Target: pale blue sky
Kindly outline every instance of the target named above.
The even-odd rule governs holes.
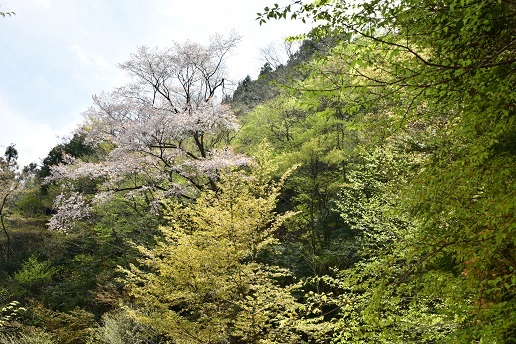
[[[249,74],[255,78],[264,62],[260,58],[259,50],[274,41],[279,42],[286,36],[303,32],[309,29],[299,22],[286,21],[272,22],[259,27],[255,14],[275,1],[242,0],[69,0],[0,0],[0,12],[14,11],[17,15],[0,19],[0,145],[0,149],[14,142],[19,152],[19,163],[24,165],[34,161],[39,163],[62,137],[69,135],[82,119],[81,114],[91,103],[91,96],[123,84],[125,74],[115,66],[125,61],[140,45],[167,47],[173,41],[182,42],[188,40],[205,43],[212,33],[228,34],[233,29],[242,36],[242,41],[228,63],[232,78],[237,81]]]

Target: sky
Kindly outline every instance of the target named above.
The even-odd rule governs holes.
[[[309,29],[300,22],[287,20],[275,21],[260,26],[256,20],[256,13],[275,2],[266,0],[48,0],[0,0],[0,12],[16,12],[14,16],[0,17],[0,149],[2,153],[8,145],[14,143],[19,154],[18,162],[22,166],[32,162],[40,163],[47,155],[50,149],[70,135],[83,119],[82,114],[92,103],[91,96],[125,84],[127,75],[116,66],[126,61],[142,45],[162,48],[171,46],[172,42],[183,42],[187,40],[208,44],[209,36],[215,33],[226,35],[233,30],[242,35],[242,40],[227,63],[231,80],[239,81],[249,74],[255,79],[264,61],[259,51],[271,44],[280,44],[285,37],[305,32]]]

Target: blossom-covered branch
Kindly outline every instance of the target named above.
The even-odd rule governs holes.
[[[239,36],[232,33],[229,37],[213,36],[209,45],[205,46],[197,43],[175,43],[171,48],[160,50],[156,48],[140,47],[130,60],[120,65],[132,77],[129,83],[110,92],[93,97],[94,103],[85,113],[86,120],[81,129],[87,144],[106,151],[102,159],[70,159],[53,167],[47,181],[57,182],[61,180],[76,181],[86,178],[95,181],[97,195],[90,199],[101,200],[117,192],[141,191],[151,203],[171,194],[191,198],[205,188],[216,188],[217,171],[223,167],[247,164],[247,157],[235,154],[226,147],[238,125],[235,117],[230,108],[222,102],[226,71],[224,61],[239,40]],[[66,205],[62,198],[57,206],[61,209],[75,209]],[[49,224],[54,228],[62,228],[55,219]],[[78,197],[70,197],[72,201]]]

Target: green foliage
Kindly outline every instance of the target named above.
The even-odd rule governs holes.
[[[29,310],[32,314],[32,322],[39,328],[44,328],[46,332],[52,335],[57,340],[54,342],[61,344],[86,344],[93,327],[95,326],[95,320],[93,314],[79,308],[66,312],[53,311],[44,307],[40,304],[32,304]]]
[[[64,154],[70,155],[76,158],[86,158],[89,156],[95,155],[95,153],[101,153],[101,149],[95,149],[85,143],[85,139],[84,135],[79,134],[75,134],[70,138],[52,148],[48,154],[43,160],[41,168],[38,171],[37,176],[42,180],[46,177],[50,176],[50,170],[51,166],[57,165],[62,162],[64,158]]]
[[[383,249],[391,247],[394,243],[398,242],[409,229],[413,230],[413,225],[410,216],[395,211],[400,205],[400,190],[410,178],[412,168],[418,161],[418,155],[403,152],[389,144],[385,143],[381,146],[375,146],[358,154],[354,161],[347,165],[346,181],[339,194],[339,199],[336,203],[341,212],[341,216],[349,227],[353,237],[347,240],[352,242],[356,241],[355,245],[358,255],[362,258],[374,257],[379,255]]]
[[[410,167],[412,178],[395,177],[400,192],[387,199],[371,198],[356,184],[344,189],[343,196],[355,195],[357,202],[343,202],[342,209],[348,223],[367,232],[385,223],[386,227],[404,227],[396,218],[411,218],[411,229],[384,253],[374,251],[388,243],[383,232],[372,232],[373,250],[366,250],[367,256],[372,255],[383,276],[367,277],[365,266],[354,283],[365,284],[369,279],[372,294],[366,310],[378,310],[361,327],[373,326],[373,337],[363,340],[388,342],[397,337],[405,341],[514,342],[514,243],[515,165],[514,145],[515,81],[514,23],[516,8],[513,3],[502,1],[456,1],[440,2],[402,1],[376,1],[357,3],[322,1],[306,3],[298,0],[283,8],[276,6],[267,8],[260,16],[262,21],[272,18],[286,18],[287,14],[318,22],[312,34],[323,36],[329,34],[345,39],[325,58],[313,63],[315,72],[308,89],[315,89],[314,97],[354,95],[364,117],[355,119],[355,127],[377,145],[388,139],[407,152],[418,153],[419,161]],[[434,322],[442,324],[441,337],[432,338],[431,333],[412,327],[404,330],[399,324],[408,323],[418,309],[425,310],[423,295],[434,305],[428,316],[416,316],[432,330]],[[362,183],[374,185],[374,175],[362,175]],[[395,222],[389,223],[382,208],[393,214]],[[415,303],[399,303],[407,297]],[[387,266],[398,273],[386,274]],[[352,294],[364,293],[357,289]]]
[[[3,236],[1,245],[2,249],[0,253],[2,262],[7,267],[6,271],[10,268],[12,251],[12,240],[10,230],[8,230],[7,216],[11,215],[15,197],[18,191],[22,179],[18,169],[16,160],[17,156],[17,152],[13,144],[7,147],[4,157],[0,157],[0,225]]]
[[[341,185],[344,167],[352,152],[356,140],[353,132],[348,129],[349,116],[342,108],[343,103],[338,99],[333,100],[314,98],[307,94],[288,94],[283,92],[279,97],[257,107],[242,119],[243,127],[237,138],[239,144],[251,151],[261,140],[265,139],[272,144],[283,166],[299,165],[286,185],[285,202],[279,206],[298,211],[298,215],[290,219],[285,225],[287,231],[281,238],[291,243],[301,240],[304,244],[304,255],[310,260],[324,261],[323,266],[334,266],[340,264],[339,259],[334,259],[332,255],[333,238],[345,236],[346,230],[335,208],[334,203]],[[321,270],[310,262],[310,270]],[[311,83],[310,78],[295,85]]]
[[[336,342],[384,342],[395,343],[443,341],[460,321],[447,311],[452,303],[441,295],[435,295],[434,290],[444,293],[461,280],[450,270],[449,257],[444,253],[437,256],[440,262],[424,268],[433,270],[427,274],[420,264],[424,258],[407,249],[417,244],[413,235],[417,230],[416,224],[408,213],[398,211],[401,205],[402,195],[401,191],[406,182],[410,180],[420,159],[419,154],[407,153],[400,147],[393,146],[391,142],[385,142],[380,146],[373,146],[361,152],[354,163],[348,165],[347,182],[341,192],[338,204],[344,219],[351,229],[352,235],[343,246],[356,261],[346,269],[335,272],[336,276],[325,281],[333,292],[340,296],[334,300],[340,313],[337,317]],[[455,289],[456,297],[468,297],[460,292]]]
[[[27,261],[23,263],[22,269],[15,273],[14,278],[15,283],[19,286],[18,292],[20,296],[24,296],[29,293],[32,294],[42,289],[50,283],[56,271],[49,261],[40,262],[35,256],[31,256]]]
[[[236,115],[240,116],[247,113],[260,104],[274,98],[278,93],[277,87],[271,86],[272,77],[269,73],[265,75],[261,75],[257,80],[252,80],[249,75],[238,83],[237,87],[231,98],[231,105]]]
[[[243,127],[236,140],[239,149],[255,156],[255,164],[240,171],[221,171],[220,179],[196,199],[170,200],[162,210],[155,206],[152,192],[116,197],[100,202],[65,234],[39,232],[43,209],[51,210],[50,200],[58,191],[55,184],[33,192],[52,164],[61,162],[63,151],[92,163],[112,147],[87,148],[79,135],[53,149],[35,179],[34,168],[18,174],[15,149],[2,158],[2,255],[5,278],[2,284],[1,343],[167,343],[239,343],[507,343],[516,342],[515,169],[516,164],[514,43],[516,6],[509,1],[440,1],[396,0],[359,2],[294,0],[287,7],[269,6],[259,15],[261,23],[273,18],[314,20],[315,27],[300,51],[285,66],[264,65],[258,80],[243,79],[231,101]],[[76,179],[74,187],[95,197],[100,180]],[[132,185],[128,179],[120,179],[116,185],[124,189]],[[293,165],[299,166],[287,180],[283,172]],[[18,303],[7,304],[14,299],[29,305],[24,312]],[[259,147],[265,139],[274,152]]]
[[[166,338],[155,331],[148,325],[142,323],[133,315],[131,310],[127,309],[122,309],[111,313],[104,314],[102,318],[102,325],[94,329],[88,340],[88,343],[95,344],[124,344],[128,343],[135,344],[142,344],[151,342],[156,344],[163,343],[167,343]]]
[[[309,74],[303,66],[306,63],[315,55],[320,54],[328,50],[333,43],[331,40],[321,40],[315,41],[307,39],[302,41],[297,51],[293,52],[289,52],[288,60],[286,63],[273,66],[268,61],[262,67],[259,75],[256,80],[252,80],[249,75],[238,83],[238,85],[231,98],[230,103],[235,114],[239,117],[246,115],[258,106],[274,99],[280,95],[283,88],[288,88],[297,80],[303,79]]]
[[[4,344],[54,344],[59,343],[53,335],[36,328],[32,328],[23,333],[19,334],[6,334],[0,333],[0,342]]]
[[[306,118],[306,112],[299,108],[295,98],[286,95],[282,95],[262,105],[257,106],[254,110],[242,119],[242,128],[238,135],[241,146],[256,147],[261,143],[263,139],[267,139],[275,147],[281,147],[281,149],[292,149],[297,142],[297,137],[302,129],[300,123]]]
[[[118,306],[121,286],[117,279],[121,274],[116,270],[118,266],[128,267],[130,262],[134,262],[138,252],[129,242],[133,242],[145,246],[153,244],[161,216],[147,212],[148,207],[144,200],[137,197],[133,199],[116,197],[93,209],[91,216],[85,221],[77,221],[73,230],[66,234],[58,232],[47,232],[45,237],[41,238],[41,245],[35,249],[45,258],[54,271],[52,283],[33,287],[35,291],[29,294],[33,297],[38,295],[39,299],[50,309],[66,312],[80,307],[99,315],[104,312]],[[16,292],[21,292],[28,288],[21,288]]]
[[[17,320],[20,314],[24,312],[25,308],[21,307],[20,303],[17,301],[13,301],[8,304],[0,308],[0,333],[5,331],[5,329],[9,327],[13,321]]]
[[[143,266],[127,272],[131,287],[131,295],[147,313],[139,315],[158,329],[170,335],[178,343],[198,341],[213,343],[231,340],[239,340],[251,343],[264,342],[294,343],[300,340],[293,329],[292,318],[298,306],[286,288],[281,287],[281,281],[290,277],[288,271],[262,261],[262,252],[273,249],[278,244],[273,235],[288,214],[281,216],[274,213],[277,197],[285,176],[278,183],[270,182],[271,172],[275,169],[257,157],[258,165],[248,177],[237,172],[227,172],[221,176],[218,192],[207,191],[193,204],[186,207],[172,201],[168,206],[167,217],[171,224],[161,228],[164,238],[153,250],[141,249],[146,258],[142,260]]]

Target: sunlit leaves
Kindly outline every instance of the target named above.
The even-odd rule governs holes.
[[[265,175],[270,181],[270,173],[263,174],[269,167],[256,167],[256,172],[246,176],[235,171],[225,173],[219,182],[219,192],[204,191],[194,204],[186,207],[174,202],[168,204],[166,217],[171,224],[161,228],[164,238],[153,250],[140,249],[145,258],[141,261],[144,267],[134,268],[128,272],[128,280],[133,283],[130,289],[137,303],[147,311],[141,315],[158,329],[185,343],[194,340],[213,343],[227,340],[232,337],[251,342],[263,340],[285,343],[295,343],[299,338],[288,329],[293,327],[288,320],[288,315],[294,312],[297,306],[292,296],[277,283],[290,274],[287,270],[262,262],[262,254],[278,245],[273,233],[288,215],[276,215],[274,211],[281,184],[262,180]]]
[[[381,285],[385,278],[371,277],[376,297],[384,309],[401,308],[400,316],[377,309],[364,326],[381,323],[387,326],[373,340],[388,341],[397,335],[390,333],[395,320],[402,321],[407,314],[399,297],[411,293],[411,288],[432,298],[443,297],[438,303],[447,306],[434,309],[444,317],[455,316],[456,322],[442,330],[448,340],[461,342],[514,340],[514,293],[507,291],[514,274],[514,197],[514,91],[514,21],[516,8],[511,2],[479,1],[422,2],[409,0],[357,2],[349,10],[344,2],[312,2],[292,1],[292,8],[269,8],[261,19],[279,18],[284,11],[315,20],[317,24],[312,33],[316,36],[348,37],[348,41],[337,46],[328,57],[314,64],[316,77],[325,82],[312,82],[304,91],[315,90],[314,96],[342,94],[342,90],[351,89],[363,119],[354,124],[360,138],[383,146],[383,141],[392,139],[396,146],[419,156],[419,161],[409,168],[414,179],[398,180],[400,191],[393,204],[386,200],[382,203],[395,214],[412,217],[413,227],[407,242],[395,250],[398,261],[405,261],[408,267],[401,280],[391,289]],[[364,223],[363,231],[387,223],[381,214],[382,206],[353,183],[343,189],[351,196],[363,194],[355,203],[347,203],[341,211],[352,210],[348,220],[354,227]],[[430,276],[437,279],[448,274],[454,286],[438,287],[429,283]],[[356,206],[369,203],[371,212]],[[383,242],[377,232],[372,241]],[[379,257],[384,269],[390,263]],[[373,176],[361,175],[371,183]]]

